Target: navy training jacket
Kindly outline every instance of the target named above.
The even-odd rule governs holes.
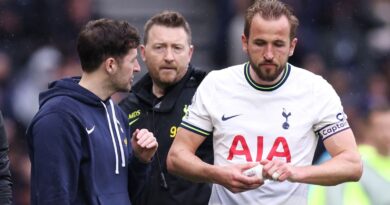
[[[31,164],[31,205],[47,205],[51,204],[62,205],[131,205],[129,193],[137,193],[142,187],[149,170],[149,166],[140,162],[132,155],[130,132],[126,117],[119,107],[113,103],[111,99],[103,101],[91,92],[79,85],[79,78],[69,78],[50,83],[49,90],[40,94],[40,109],[32,121],[27,131],[27,139]]]

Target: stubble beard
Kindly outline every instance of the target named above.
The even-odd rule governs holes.
[[[175,82],[176,77],[175,79],[176,76],[166,76],[159,74],[159,76],[153,80],[156,85],[161,88],[164,89],[164,90],[173,85],[177,82]]]
[[[276,80],[284,70],[285,68],[285,64],[284,64],[281,66],[279,66],[275,64],[275,66],[277,66],[275,71],[274,73],[270,73],[273,71],[267,72],[266,73],[266,69],[261,69],[261,65],[260,64],[256,64],[251,60],[250,59],[250,64],[258,78],[266,82],[272,82]]]
[[[178,69],[174,71],[170,71],[175,73],[157,73],[157,75],[158,77],[154,79],[154,82],[160,87],[164,89],[166,89],[178,83],[185,75],[187,71],[188,70],[183,71],[183,73],[179,73]]]
[[[127,87],[123,86],[116,86],[116,92],[129,92],[130,91],[132,86],[130,82],[130,85],[125,86]]]

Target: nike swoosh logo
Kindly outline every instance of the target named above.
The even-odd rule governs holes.
[[[226,117],[225,116],[224,114],[222,117],[222,121],[225,121],[238,116],[241,114],[236,114],[238,115],[234,115]]]
[[[92,133],[94,131],[95,127],[95,125],[90,129],[86,128],[86,130],[88,134],[88,135]]]
[[[137,118],[129,122],[129,125],[131,125],[135,123],[135,122],[139,120],[139,118]]]

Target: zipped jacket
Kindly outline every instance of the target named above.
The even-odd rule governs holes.
[[[193,205],[208,204],[209,199],[211,192],[211,185],[206,183],[194,183],[177,176],[171,174],[167,172],[166,163],[167,154],[172,143],[176,135],[177,130],[181,122],[182,118],[186,115],[193,96],[198,86],[205,76],[205,72],[197,70],[190,66],[186,74],[178,83],[167,89],[165,95],[161,98],[155,97],[152,92],[152,80],[148,73],[135,84],[129,96],[120,102],[119,105],[127,114],[129,123],[132,130],[146,128],[153,133],[159,144],[158,150],[152,162],[151,178],[148,179],[144,188],[139,196],[134,199],[133,203],[137,205],[153,205],[157,204],[168,205],[179,205],[188,204]],[[196,153],[203,161],[212,164],[213,158],[212,137],[208,137],[199,148]]]

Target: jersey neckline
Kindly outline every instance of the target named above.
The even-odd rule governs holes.
[[[272,85],[262,85],[257,83],[251,78],[250,73],[250,63],[248,62],[244,64],[244,74],[245,78],[250,85],[257,90],[266,91],[272,91],[282,86],[287,79],[290,73],[291,67],[291,65],[287,63],[286,65],[286,69],[284,69],[282,78],[276,83]]]

